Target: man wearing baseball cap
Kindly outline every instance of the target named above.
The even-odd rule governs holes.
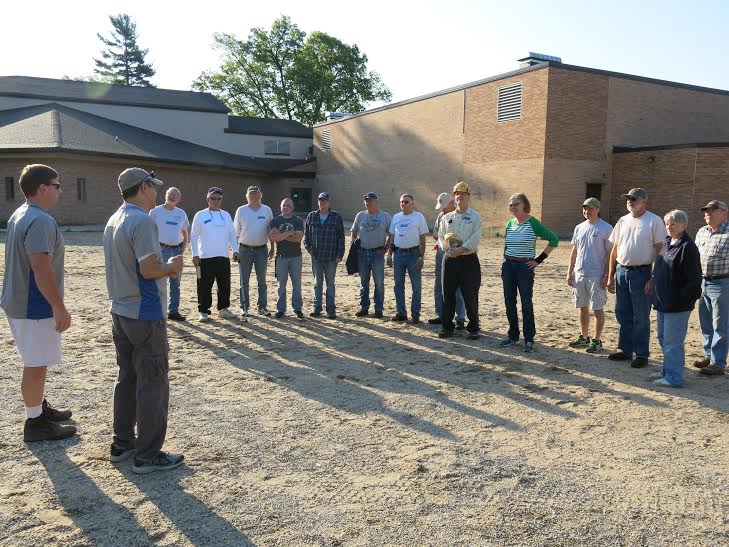
[[[230,310],[230,278],[231,272],[229,250],[233,253],[233,262],[238,262],[238,247],[235,229],[230,214],[222,209],[223,191],[218,187],[210,187],[207,193],[208,208],[198,211],[194,216],[190,234],[193,260],[193,264],[200,269],[197,281],[197,293],[199,316],[201,322],[208,322],[212,304],[212,285],[217,284],[217,307],[219,317],[229,319],[235,317]]]
[[[597,198],[591,197],[583,202],[582,211],[585,221],[577,225],[574,230],[571,243],[572,247],[566,282],[572,288],[574,306],[579,309],[580,335],[568,345],[573,348],[585,348],[588,353],[598,352],[602,347],[601,337],[605,319],[604,308],[607,301],[608,259],[613,245],[609,239],[613,227],[599,216],[601,204]],[[589,337],[590,306],[595,317],[595,337]]]
[[[631,367],[640,368],[648,366],[650,330],[650,315],[653,287],[652,274],[653,264],[663,244],[665,237],[665,230],[662,218],[646,210],[647,190],[637,187],[622,195],[626,200],[626,207],[629,212],[618,220],[609,238],[613,246],[609,259],[608,290],[616,294],[615,315],[619,325],[619,351],[608,355],[609,359],[615,361],[631,361]]]
[[[444,215],[455,210],[456,206],[452,194],[444,192],[438,196],[435,207],[435,211],[439,211],[434,224],[433,233],[433,237],[436,242],[435,248],[436,252],[434,267],[434,305],[436,317],[428,320],[428,324],[438,325],[442,325],[442,308],[443,304],[442,281],[442,264],[444,256],[444,252],[438,243],[438,235],[441,221]],[[456,292],[456,330],[461,330],[465,328],[465,305],[460,288]]]
[[[725,202],[711,199],[701,210],[707,225],[698,230],[695,241],[699,251],[703,277],[701,297],[699,301],[699,316],[703,340],[704,359],[694,362],[694,366],[701,369],[701,373],[708,376],[723,375],[726,369],[727,353],[729,348],[729,208]]]
[[[168,373],[168,345],[165,315],[166,303],[166,278],[180,275],[183,267],[183,255],[178,255],[163,263],[156,222],[148,214],[155,204],[158,188],[164,184],[153,173],[137,167],[124,170],[119,176],[118,184],[124,203],[110,218],[105,228],[103,239],[107,288],[111,300],[112,330],[119,372],[114,394],[113,442],[111,446],[110,461],[119,462],[134,454],[133,473],[144,473],[172,469],[182,464],[184,458],[182,454],[174,454],[161,451],[166,435],[169,392]]]
[[[335,211],[331,210],[331,198],[328,192],[321,192],[318,196],[318,209],[309,213],[305,221],[304,238],[304,247],[311,256],[313,273],[315,277],[314,296],[314,310],[310,313],[310,317],[320,317],[322,310],[322,294],[324,281],[326,280],[326,311],[329,319],[336,319],[335,286],[336,267],[341,262],[344,255],[344,245],[345,241],[343,221],[341,215]]]
[[[464,300],[468,319],[467,330],[469,339],[477,339],[479,335],[478,296],[481,280],[481,269],[477,254],[482,234],[481,215],[470,206],[470,187],[466,182],[460,181],[453,187],[453,195],[456,206],[455,210],[444,215],[440,222],[439,233],[439,247],[444,250],[443,269],[443,297],[442,326],[439,336],[444,338],[452,335],[454,328],[453,320],[456,304],[456,293],[460,288]]]
[[[355,315],[359,317],[367,316],[369,312],[370,300],[369,291],[370,275],[374,280],[374,318],[383,318],[384,300],[384,257],[392,241],[392,237],[389,233],[391,222],[391,216],[386,212],[379,210],[379,204],[377,195],[371,191],[364,195],[365,210],[358,212],[351,227],[352,238],[361,240],[358,252],[358,258],[360,281],[360,309]]]

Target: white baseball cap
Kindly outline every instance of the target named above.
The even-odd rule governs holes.
[[[438,196],[435,208],[435,210],[441,210],[447,206],[452,199],[452,195],[446,192],[443,192]]]

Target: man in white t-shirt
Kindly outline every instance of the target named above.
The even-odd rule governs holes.
[[[388,252],[387,265],[392,266],[394,253],[394,275],[395,279],[394,290],[397,308],[396,315],[390,319],[397,322],[407,321],[407,315],[405,301],[405,277],[407,272],[410,279],[412,289],[411,312],[411,320],[414,325],[420,322],[421,299],[421,272],[423,267],[426,242],[426,236],[429,232],[427,222],[422,213],[414,210],[414,197],[410,194],[403,194],[400,199],[401,212],[394,215],[390,228],[390,233],[393,237],[393,243]]]
[[[609,239],[612,232],[612,226],[600,218],[600,201],[593,197],[585,200],[582,207],[582,214],[586,220],[575,227],[571,243],[572,248],[566,282],[573,290],[573,299],[575,306],[579,311],[581,333],[569,346],[575,348],[585,348],[588,353],[598,352],[602,347],[601,335],[605,321],[604,308],[607,301],[608,266],[608,258],[613,245]],[[589,311],[591,307],[595,318],[595,336],[590,339],[589,332],[590,316]]]
[[[260,315],[269,316],[270,313],[267,308],[267,289],[266,280],[267,260],[273,257],[273,245],[270,254],[267,246],[269,226],[273,218],[272,210],[268,206],[261,203],[262,193],[258,186],[253,185],[247,188],[246,197],[248,203],[238,208],[234,218],[234,226],[239,246],[240,303],[241,315],[247,316],[249,309],[249,283],[251,271],[255,265],[258,294],[257,307]]]
[[[189,240],[189,222],[186,212],[177,206],[181,201],[181,193],[178,188],[170,187],[165,194],[165,203],[152,209],[149,214],[155,221],[157,225],[160,245],[162,253],[162,258],[165,262],[171,258],[183,254]],[[169,297],[167,319],[177,321],[184,321],[187,319],[179,313],[181,276],[169,277]]]
[[[644,188],[634,188],[622,195],[626,200],[626,205],[629,213],[618,220],[609,239],[613,246],[609,259],[608,290],[616,295],[615,314],[620,326],[618,347],[619,351],[609,355],[609,360],[622,361],[632,360],[631,367],[640,368],[648,366],[650,330],[650,313],[652,301],[652,271],[653,263],[662,246],[665,236],[665,229],[661,218],[646,210],[647,192]]]

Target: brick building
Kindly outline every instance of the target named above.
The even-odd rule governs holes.
[[[508,218],[507,199],[515,191],[525,192],[531,201],[533,214],[561,236],[567,236],[581,219],[580,206],[586,196],[597,196],[603,201],[603,217],[613,222],[626,211],[619,195],[632,186],[645,186],[650,193],[649,207],[660,215],[677,206],[693,212],[709,198],[729,199],[729,186],[726,182],[729,157],[729,142],[729,92],[564,64],[552,58],[532,54],[519,70],[315,125],[314,144],[318,168],[313,191],[331,191],[335,208],[350,218],[361,208],[361,195],[366,191],[378,192],[384,210],[397,211],[399,194],[406,191],[414,194],[419,207],[432,221],[435,196],[462,178],[472,185],[474,206],[480,210],[491,233],[500,230]],[[693,213],[691,231],[698,227],[701,219]]]
[[[103,224],[121,201],[116,181],[119,173],[128,166],[139,166],[153,171],[169,185],[179,187],[183,194],[182,206],[190,214],[205,207],[205,190],[212,185],[223,187],[225,195],[224,208],[232,212],[244,202],[244,188],[253,183],[261,185],[265,200],[275,211],[283,197],[293,197],[297,211],[309,211],[312,206],[312,187],[315,165],[311,157],[312,130],[296,122],[231,116],[227,107],[211,95],[204,93],[12,76],[0,78],[0,198],[0,223],[24,200],[16,179],[27,163],[46,163],[60,171],[63,188],[60,204],[53,212],[60,224]]]

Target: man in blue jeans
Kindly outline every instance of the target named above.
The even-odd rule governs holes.
[[[434,269],[434,304],[436,317],[428,320],[428,324],[438,325],[442,324],[443,293],[442,292],[442,269],[444,254],[438,243],[438,234],[441,220],[444,214],[450,213],[456,209],[455,203],[451,194],[444,192],[438,196],[435,208],[438,213],[434,226],[433,233],[433,237],[436,242],[435,247],[436,251]],[[463,330],[465,327],[465,303],[460,288],[456,292],[456,330]]]
[[[729,347],[729,208],[726,203],[718,200],[713,200],[701,208],[707,225],[701,228],[697,233],[695,242],[699,250],[703,278],[702,285],[702,293],[699,303],[699,316],[703,340],[704,358],[695,362],[694,366],[701,369],[701,373],[708,376],[724,375]]]
[[[177,206],[181,201],[181,193],[178,188],[170,187],[165,193],[165,203],[152,209],[149,214],[157,224],[162,257],[162,261],[166,262],[173,257],[184,254],[189,238],[189,221],[186,212]],[[169,277],[169,298],[167,318],[174,321],[186,321],[185,317],[179,313],[180,297],[180,276]]]
[[[278,294],[276,318],[282,318],[286,310],[286,290],[288,278],[291,277],[292,287],[291,303],[295,314],[299,320],[303,320],[301,284],[302,262],[301,242],[304,234],[304,224],[302,220],[293,214],[293,201],[289,198],[285,198],[281,203],[281,215],[277,216],[272,220],[269,234],[269,238],[272,243],[272,252],[275,246],[276,254],[275,270],[278,283]]]
[[[312,260],[312,268],[315,279],[314,296],[314,310],[309,315],[313,317],[321,317],[323,284],[326,279],[326,311],[329,319],[336,319],[335,288],[335,277],[337,265],[341,262],[344,255],[344,229],[342,217],[335,211],[331,210],[331,198],[327,192],[321,192],[318,197],[318,209],[309,213],[306,219],[304,231],[304,245]]]
[[[616,294],[615,314],[619,325],[619,351],[609,355],[608,359],[615,361],[631,361],[631,367],[640,368],[648,366],[650,329],[650,314],[653,288],[652,273],[653,264],[666,236],[663,222],[658,216],[646,210],[648,194],[643,188],[634,188],[623,195],[629,213],[618,220],[609,238],[613,246],[609,257],[608,291]]]
[[[412,289],[411,310],[411,322],[415,324],[420,323],[421,297],[421,274],[424,263],[426,236],[429,232],[425,217],[418,211],[414,211],[414,197],[410,194],[403,194],[400,199],[401,212],[394,215],[389,233],[393,236],[393,243],[388,252],[387,264],[392,267],[394,258],[394,276],[395,280],[394,289],[397,311],[390,321],[401,322],[407,321],[407,314],[405,300],[405,276],[409,276]]]
[[[389,233],[391,222],[390,214],[379,210],[379,203],[376,193],[369,192],[364,195],[365,210],[357,213],[351,229],[352,238],[357,238],[361,241],[358,253],[358,260],[360,280],[360,309],[355,315],[360,318],[369,315],[370,299],[369,290],[370,276],[374,282],[374,318],[383,318],[384,298],[384,256],[392,241],[392,237]]]
[[[251,271],[255,266],[258,294],[257,307],[260,315],[269,317],[270,313],[267,308],[267,287],[266,280],[267,260],[273,257],[273,245],[269,253],[267,245],[269,227],[273,217],[270,207],[261,203],[262,193],[258,186],[252,185],[247,188],[246,197],[248,203],[238,208],[233,223],[239,245],[240,302],[241,316],[246,317],[249,311],[249,283]]]

